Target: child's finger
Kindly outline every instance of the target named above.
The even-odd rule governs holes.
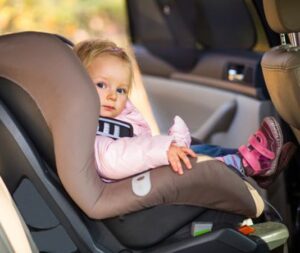
[[[185,148],[184,151],[184,152],[192,157],[197,157],[197,155],[193,150],[189,148]]]
[[[183,152],[181,152],[178,154],[180,158],[184,163],[189,170],[190,168],[191,170],[192,166],[189,159],[185,153]]]
[[[175,154],[171,156],[169,161],[172,168],[174,172],[179,174],[181,175],[183,174],[183,170],[179,159],[177,155],[177,153],[175,156]]]
[[[183,174],[183,170],[180,159],[179,153],[184,153],[179,147],[173,146],[172,146],[168,152],[168,156],[169,164],[170,164],[173,171],[181,175]]]
[[[178,173],[177,163],[172,159],[173,160],[169,160],[172,170],[176,173]]]
[[[174,154],[174,163],[176,167],[177,173],[181,175],[183,174],[183,170],[180,160],[179,152],[178,154],[177,152],[175,156]]]
[[[189,151],[189,155],[195,158],[197,157],[197,155],[192,149],[188,149]]]
[[[177,164],[178,172],[179,175],[183,175],[183,170],[180,160]]]

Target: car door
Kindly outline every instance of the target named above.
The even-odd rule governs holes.
[[[268,97],[261,71],[260,62],[263,50],[270,48],[265,34],[262,29],[262,23],[255,8],[254,4],[233,0],[224,2],[203,0],[195,1],[163,1],[159,0],[145,1],[128,0],[127,5],[129,20],[130,33],[136,57],[142,72],[145,86],[155,118],[162,133],[167,133],[175,115],[181,116],[186,122],[189,127],[193,137],[203,142],[230,147],[237,147],[246,141],[249,135],[257,129],[262,119],[267,115],[275,115],[274,108]]]

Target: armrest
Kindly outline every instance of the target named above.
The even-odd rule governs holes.
[[[237,103],[234,99],[223,104],[216,110],[214,112],[200,128],[192,133],[193,137],[202,141],[205,141],[209,139],[211,135],[217,132],[223,132],[227,131],[231,124],[233,118],[237,109]]]

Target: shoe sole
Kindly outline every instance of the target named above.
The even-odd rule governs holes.
[[[283,143],[283,134],[280,126],[276,119],[273,117],[268,117],[263,120],[263,123],[267,124],[269,128],[271,131],[273,137],[275,137],[276,144],[277,148],[275,155],[275,157],[271,164],[271,168],[263,175],[260,176],[268,176],[272,175],[275,171],[278,164],[280,154],[282,149]]]
[[[262,176],[254,177],[254,178],[259,186],[262,188],[267,189],[276,179],[288,166],[292,158],[295,154],[297,150],[297,146],[291,142],[286,142],[288,143],[283,144],[282,151],[279,159],[277,168],[273,174],[271,176],[267,177]]]

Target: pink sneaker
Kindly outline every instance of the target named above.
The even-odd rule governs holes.
[[[274,173],[269,176],[257,176],[253,177],[257,183],[261,188],[267,189],[277,178],[281,173],[282,172],[288,167],[291,160],[295,154],[297,150],[297,146],[292,142],[288,142],[283,145],[278,164],[276,168]]]
[[[283,135],[279,124],[274,117],[266,117],[263,121],[259,129],[254,134],[249,137],[247,146],[243,145],[238,149],[241,156],[246,175],[249,176],[268,176],[272,175],[275,171],[277,167],[280,154],[282,149],[283,141]]]

